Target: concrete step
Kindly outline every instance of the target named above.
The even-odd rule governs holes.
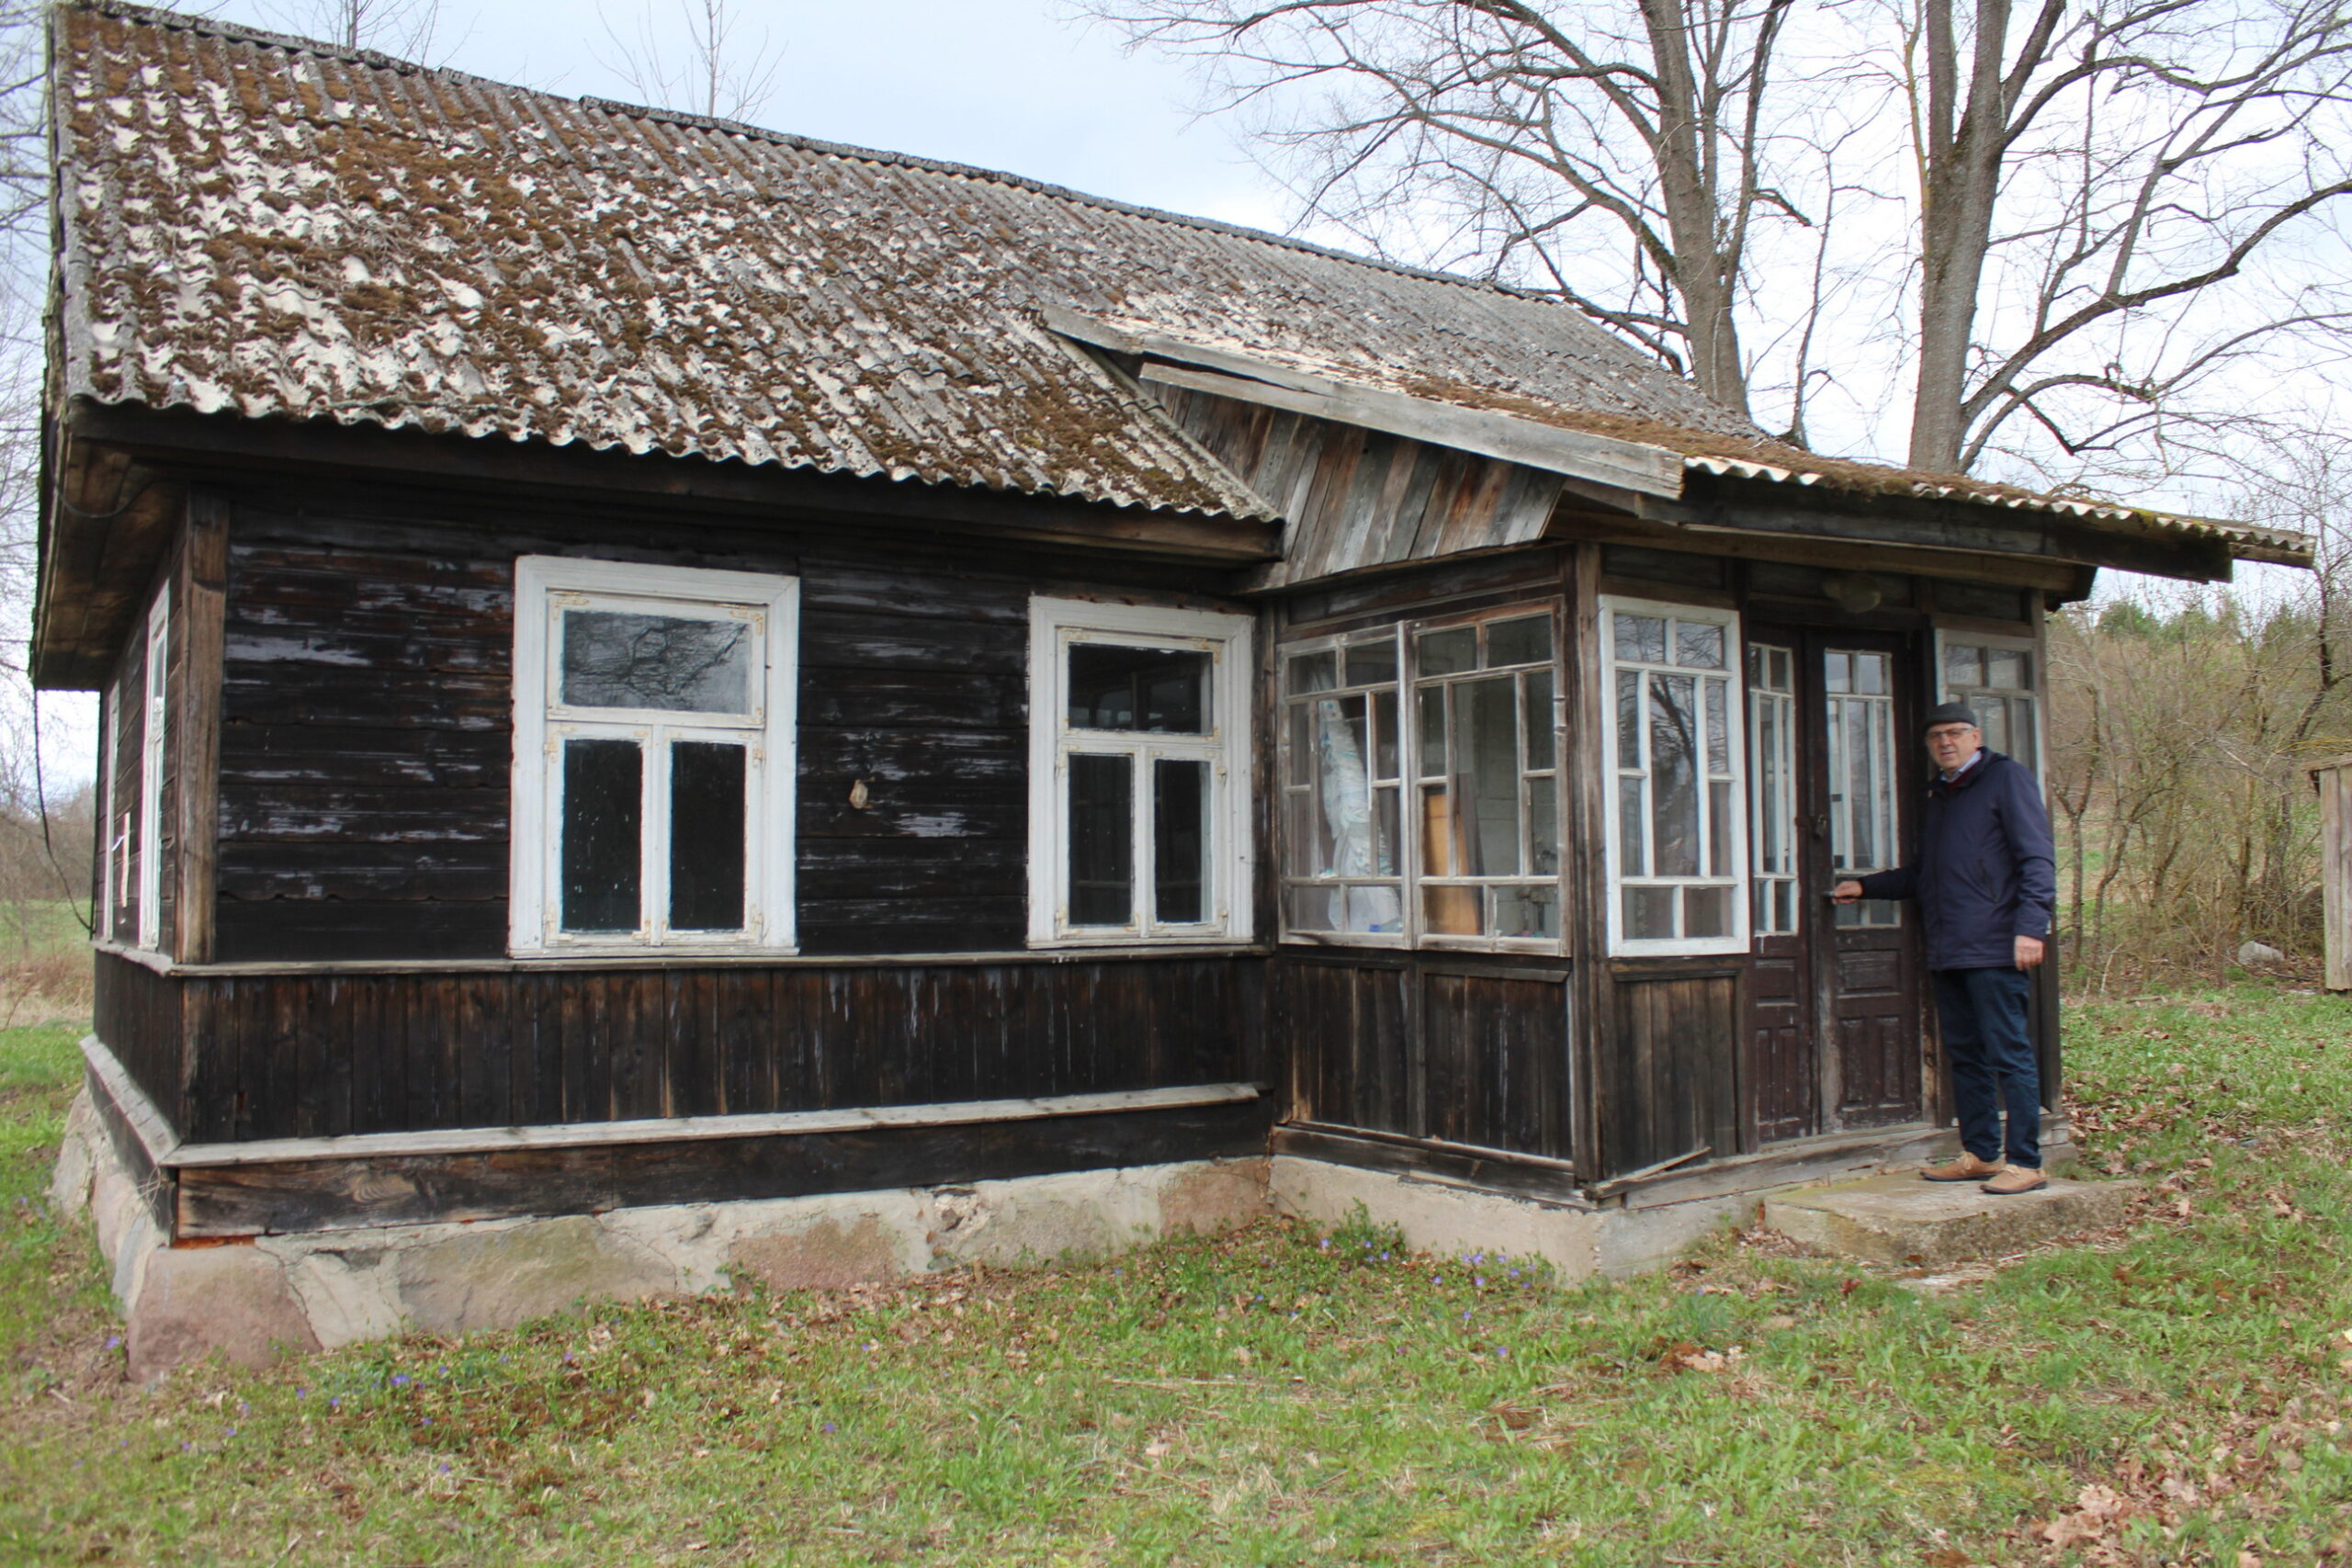
[[[1910,1172],[1831,1185],[1791,1190],[1767,1198],[1761,1216],[1768,1226],[1817,1249],[1863,1260],[1932,1268],[2012,1254],[2058,1236],[2119,1224],[2135,1183],[2053,1179],[2039,1192],[2003,1196],[1984,1193],[1976,1182],[1929,1182]]]

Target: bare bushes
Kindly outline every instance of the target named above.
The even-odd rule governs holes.
[[[2222,592],[2075,607],[2051,624],[2050,794],[2058,844],[2061,933],[2073,986],[2096,991],[2168,977],[2219,977],[2245,940],[2262,941],[2296,959],[2317,953],[2321,942],[2317,806],[2304,771],[2322,758],[2352,750],[2352,693],[2330,657],[2331,606],[2309,581],[2263,609]]]

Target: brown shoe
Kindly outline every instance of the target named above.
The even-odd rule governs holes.
[[[1982,1160],[1971,1153],[1963,1152],[1957,1159],[1946,1165],[1924,1168],[1920,1173],[1923,1179],[1942,1182],[1954,1182],[1983,1179],[2001,1173],[2005,1168],[1997,1163]]]
[[[2048,1186],[2048,1179],[2040,1168],[2010,1165],[1991,1179],[1981,1183],[1979,1190],[1995,1195],[2016,1195],[2041,1190]]]

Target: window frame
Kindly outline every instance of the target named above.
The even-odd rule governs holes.
[[[163,784],[167,766],[166,734],[169,719],[169,594],[167,589],[158,592],[146,620],[141,693],[141,784],[137,844],[138,886],[136,947],[145,951],[160,951],[162,941],[161,901],[162,888]]]
[[[1751,944],[1751,881],[1747,823],[1750,813],[1747,723],[1746,641],[1743,615],[1738,609],[1605,593],[1597,598],[1595,667],[1598,672],[1595,698],[1600,716],[1603,818],[1604,924],[1607,951],[1612,957],[1733,955],[1747,953]],[[1621,797],[1615,691],[1619,669],[1613,621],[1619,612],[1719,625],[1724,632],[1725,717],[1733,807],[1728,814],[1732,842],[1724,875],[1662,878],[1647,875],[1630,879],[1634,886],[1725,887],[1731,912],[1726,934],[1719,937],[1630,938],[1623,931],[1623,891],[1629,883],[1621,867]],[[1705,822],[1704,790],[1711,776],[1701,773],[1701,822]],[[1637,661],[1621,667],[1645,670],[1653,666]],[[1689,670],[1693,675],[1713,675],[1713,671]]]
[[[1233,944],[1251,941],[1254,925],[1254,704],[1253,616],[1245,614],[1034,595],[1030,601],[1028,944],[1032,948]],[[1210,655],[1208,732],[1197,736],[1152,731],[1072,729],[1068,723],[1069,677],[1065,651],[1075,643],[1091,643],[1120,647],[1195,649]],[[1137,785],[1131,798],[1131,842],[1137,895],[1125,927],[1078,925],[1068,919],[1063,874],[1069,842],[1067,760],[1073,751],[1133,757]],[[1210,767],[1203,902],[1212,918],[1200,922],[1161,923],[1149,918],[1147,890],[1152,863],[1147,780],[1151,761],[1201,760]]]
[[[2032,701],[2035,725],[2035,755],[2030,766],[2039,784],[2046,784],[2045,759],[2047,749],[2046,651],[2043,638],[2031,633],[1979,631],[1960,626],[1939,625],[1933,628],[1934,686],[1939,703],[1967,700],[1952,695],[1956,689],[1949,682],[1947,650],[1949,644],[1973,645],[2026,653],[2032,660],[2033,680],[2022,693]],[[2011,694],[2010,689],[1985,687],[1976,689]]]
[[[795,870],[799,582],[797,576],[547,556],[523,556],[515,562],[509,952],[519,959],[585,955],[787,955],[796,951]],[[654,911],[667,875],[640,880],[640,924],[635,933],[567,933],[559,930],[562,772],[553,761],[564,732],[590,738],[633,728],[647,732],[649,752],[660,734],[707,731],[742,737],[746,747],[744,883],[745,924],[741,932],[670,931]],[[556,687],[555,628],[562,610],[582,607],[567,596],[604,608],[641,611],[674,605],[682,614],[729,606],[756,615],[763,667],[754,679],[756,711],[748,717],[683,712],[648,718],[665,710],[566,708]],[[641,770],[640,874],[668,851],[667,782],[657,766]]]
[[[1572,951],[1574,936],[1568,880],[1573,859],[1568,834],[1568,799],[1575,777],[1566,723],[1566,617],[1561,598],[1552,595],[1473,610],[1406,616],[1377,626],[1361,626],[1280,642],[1275,649],[1274,682],[1280,791],[1285,801],[1294,789],[1291,709],[1296,702],[1331,694],[1292,694],[1284,687],[1290,660],[1365,644],[1375,632],[1394,639],[1396,672],[1397,836],[1395,875],[1316,879],[1291,875],[1291,816],[1280,813],[1277,887],[1278,927],[1283,941],[1317,945],[1451,952],[1564,954]],[[1502,676],[1512,679],[1522,757],[1527,735],[1518,684],[1527,673],[1547,668],[1552,684],[1550,725],[1553,761],[1550,769],[1518,768],[1519,789],[1532,776],[1549,774],[1554,786],[1555,834],[1559,864],[1553,875],[1431,875],[1426,870],[1419,803],[1421,787],[1419,697],[1425,688]],[[1432,887],[1471,888],[1533,886],[1553,887],[1560,931],[1552,938],[1430,931],[1424,892]],[[1419,638],[1427,633],[1541,616],[1550,622],[1551,655],[1547,663],[1523,663],[1424,675],[1419,664]],[[1293,930],[1290,894],[1296,887],[1396,886],[1400,905],[1400,929],[1394,932]],[[1532,837],[1521,795],[1521,834],[1532,855]]]

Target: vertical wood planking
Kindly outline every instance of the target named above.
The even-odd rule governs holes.
[[[172,707],[180,730],[173,742],[176,755],[178,896],[173,951],[181,963],[207,963],[213,956],[217,889],[221,698],[229,508],[225,499],[200,490],[189,494],[173,611],[179,620],[180,660]]]

